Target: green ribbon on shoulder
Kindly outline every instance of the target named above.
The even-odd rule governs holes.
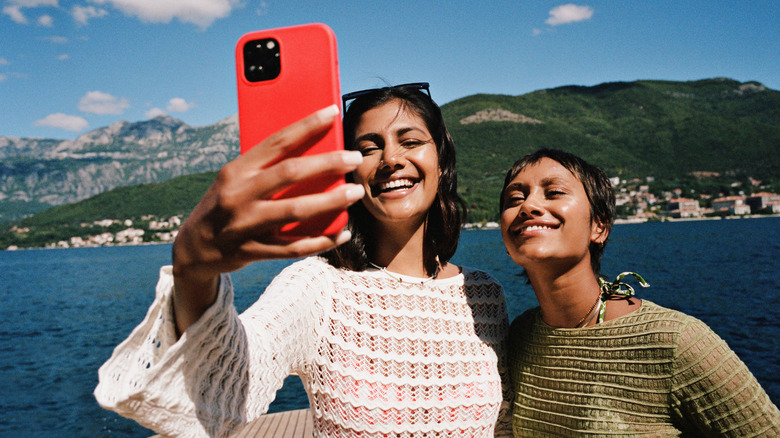
[[[631,285],[622,281],[625,276],[633,276],[639,283],[643,287],[649,287],[650,285],[645,281],[643,277],[636,273],[627,271],[619,274],[613,282],[609,282],[604,276],[599,276],[598,280],[602,295],[602,300],[606,299],[610,296],[618,296],[629,297],[635,295],[635,290]]]

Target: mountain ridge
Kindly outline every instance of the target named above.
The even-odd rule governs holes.
[[[605,169],[611,176],[679,179],[694,172],[752,173],[751,178],[770,179],[780,174],[780,93],[754,81],[741,83],[724,77],[685,82],[649,80],[629,82],[609,82],[592,86],[568,85],[519,95],[475,94],[442,105],[442,111],[457,147],[460,188],[477,220],[495,216],[497,194],[505,171],[518,156],[542,147],[554,147],[576,153]],[[168,115],[141,122],[119,122],[83,134],[74,140],[0,138],[0,221],[8,221],[54,206],[80,201],[121,186],[162,182],[178,176],[214,171],[239,154],[237,118],[235,114],[209,126],[193,127]]]
[[[238,128],[235,116],[204,127],[191,127],[180,120],[163,115],[149,120],[135,123],[123,121],[85,133],[73,140],[29,139],[0,136],[0,212],[0,221],[14,219],[33,213],[44,208],[76,202],[121,186],[161,182],[179,176],[216,170],[238,155]]]

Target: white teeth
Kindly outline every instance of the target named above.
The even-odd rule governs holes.
[[[399,179],[395,180],[386,182],[379,185],[380,190],[387,190],[400,188],[404,187],[407,188],[413,186],[413,182],[408,179]]]
[[[552,228],[548,226],[537,225],[533,225],[524,229],[524,231],[530,231],[543,230],[547,230],[552,229]]]

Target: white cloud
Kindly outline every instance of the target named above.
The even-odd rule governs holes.
[[[47,6],[58,7],[58,0],[9,0],[3,9],[2,12],[10,17],[15,22],[21,24],[27,24],[28,21],[21,9],[28,8],[34,8]]]
[[[542,32],[543,31],[537,28],[534,28],[532,32],[532,33],[533,36],[537,36],[541,34]]]
[[[175,97],[175,98],[170,99],[167,107],[167,111],[172,112],[185,112],[194,107],[194,104],[186,102],[186,100],[182,98]]]
[[[28,22],[26,18],[22,13],[18,6],[5,6],[2,10],[4,14],[9,16],[11,19],[13,21],[20,24],[25,24]]]
[[[592,17],[594,12],[592,8],[588,6],[580,6],[573,4],[566,4],[554,8],[549,12],[550,16],[546,21],[547,24],[553,26],[577,22],[587,20]]]
[[[58,36],[49,36],[47,37],[43,37],[42,39],[49,42],[56,44],[65,44],[69,41],[66,37]]]
[[[58,56],[57,59],[61,61],[64,61],[70,58],[70,55],[68,54],[62,54]]]
[[[46,6],[58,7],[58,0],[9,0],[8,3],[12,5],[24,8],[32,8]]]
[[[195,24],[203,28],[210,26],[214,20],[226,17],[230,14],[233,8],[237,4],[237,0],[171,0],[167,1],[155,0],[90,0],[95,4],[109,4],[128,15],[136,16],[144,22],[155,23],[167,23],[176,18],[181,21]]]
[[[74,6],[71,11],[71,14],[76,22],[83,25],[87,25],[89,20],[93,18],[100,18],[108,15],[108,12],[104,9],[95,8],[94,6]]]
[[[150,119],[160,116],[164,116],[168,114],[163,110],[155,107],[145,112],[145,116]]]
[[[0,82],[2,82],[6,80],[7,78],[7,76],[3,74],[0,74]]]
[[[129,101],[125,98],[120,99],[107,93],[99,91],[89,91],[83,96],[79,102],[78,107],[80,111],[102,115],[107,114],[122,114],[124,110],[130,107]]]
[[[52,27],[53,23],[53,18],[49,15],[42,15],[38,20],[38,24],[45,27]]]
[[[267,2],[263,1],[261,1],[259,6],[256,10],[256,14],[259,16],[265,16],[268,14],[269,6]]]
[[[88,122],[83,117],[73,116],[61,113],[54,113],[34,122],[34,126],[41,126],[52,127],[75,132],[82,131],[88,127]]]
[[[0,65],[8,65],[11,63],[5,58],[0,57]]]

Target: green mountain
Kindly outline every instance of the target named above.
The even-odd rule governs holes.
[[[770,185],[780,183],[780,93],[755,82],[742,83],[728,79],[711,79],[692,82],[642,81],[623,83],[607,83],[591,87],[570,86],[538,91],[519,96],[475,94],[443,105],[442,110],[457,147],[460,190],[470,207],[469,221],[496,220],[497,200],[505,172],[518,157],[540,148],[558,148],[577,154],[602,168],[610,175],[625,179],[655,177],[657,190],[686,186],[729,195],[730,181],[760,181]],[[154,215],[160,218],[188,214],[213,180],[215,172],[174,178],[166,182],[114,189],[80,202],[52,208],[16,223],[17,228],[31,228],[28,234],[72,227],[104,218],[123,219]],[[20,233],[0,232],[0,249],[20,241]],[[702,181],[701,175],[709,175],[710,180]]]
[[[227,162],[238,155],[238,134],[237,117],[233,116],[206,127],[191,127],[179,120],[166,116],[159,116],[152,119],[134,123],[123,121],[87,132],[72,140],[0,137],[0,222],[18,219],[51,207],[77,202],[118,187],[161,182],[182,175],[218,170]]]
[[[161,218],[168,218],[172,216],[187,216],[201,198],[216,176],[216,171],[178,177],[162,183],[155,183],[117,188],[76,203],[54,207],[18,222],[19,227],[54,227],[64,225],[77,225],[103,219],[138,219],[149,215]]]
[[[777,180],[780,175],[780,93],[755,82],[740,83],[729,79],[713,79],[691,82],[641,81],[626,83],[607,83],[591,87],[568,86],[538,91],[520,96],[474,95],[446,104],[443,109],[450,131],[457,144],[459,180],[463,193],[473,207],[472,216],[495,217],[497,199],[506,169],[520,156],[543,147],[562,149],[576,154],[604,169],[609,175],[624,178],[653,176],[657,180],[680,180],[694,172],[714,172],[748,176],[764,181]]]

